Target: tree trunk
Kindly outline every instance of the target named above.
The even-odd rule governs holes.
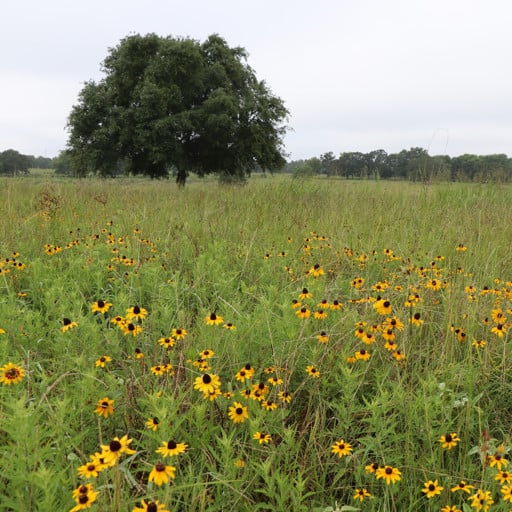
[[[179,187],[184,187],[185,185],[187,176],[187,172],[186,171],[182,169],[178,169],[176,177],[176,182]]]

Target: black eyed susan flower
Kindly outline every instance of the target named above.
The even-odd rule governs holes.
[[[92,304],[91,308],[93,313],[97,313],[106,314],[112,306],[113,304],[102,300],[98,300]]]
[[[208,325],[219,325],[224,323],[224,319],[220,316],[215,313],[211,313],[210,315],[205,317],[205,323]]]
[[[310,314],[310,310],[306,307],[301,307],[296,313],[297,317],[301,319],[305,319],[309,318]]]
[[[512,486],[508,485],[506,485],[501,488],[501,492],[503,496],[503,500],[506,501],[508,501],[512,503]]]
[[[344,456],[350,455],[353,449],[350,443],[345,442],[343,439],[339,439],[341,440],[335,442],[331,448],[331,453],[338,455],[341,459]]]
[[[328,315],[327,314],[324,310],[316,310],[313,315],[315,319],[323,320],[327,318]]]
[[[234,402],[232,406],[228,409],[228,417],[235,423],[242,423],[249,418],[248,412],[248,408],[239,402]]]
[[[136,319],[134,320],[140,321],[144,320],[148,313],[148,311],[144,308],[137,305],[131,307],[126,310],[126,318],[127,320],[131,320]]]
[[[215,354],[215,352],[213,350],[209,349],[205,349],[199,353],[199,357],[202,359],[207,359],[212,358]]]
[[[512,483],[512,473],[509,472],[505,470],[501,471],[499,471],[495,476],[495,480],[502,484],[508,483]]]
[[[64,333],[73,328],[78,326],[78,324],[76,321],[72,321],[68,318],[63,318],[63,324],[60,330]]]
[[[183,328],[173,328],[171,333],[172,337],[178,340],[184,339],[187,336],[188,332]]]
[[[175,339],[172,337],[163,337],[158,340],[158,342],[159,344],[167,348],[170,348],[174,346],[175,344]]]
[[[310,376],[314,378],[318,378],[320,377],[320,373],[318,369],[313,365],[308,365],[306,368],[306,373]]]
[[[298,309],[302,307],[302,303],[295,299],[293,299],[292,304],[292,308],[294,309]]]
[[[195,380],[194,388],[205,394],[213,392],[221,386],[220,378],[214,374],[205,373],[204,375],[198,376]]]
[[[393,358],[397,361],[401,361],[405,360],[405,354],[399,350],[395,350],[392,355]]]
[[[386,466],[378,468],[375,473],[377,479],[384,479],[387,485],[393,484],[401,480],[401,473],[399,469],[386,465]]]
[[[104,462],[108,466],[114,466],[123,454],[131,455],[137,452],[129,447],[133,439],[129,439],[127,435],[120,438],[116,436],[108,445],[101,445],[102,451],[100,457]]]
[[[376,472],[379,468],[379,465],[376,463],[371,463],[373,464],[366,465],[365,468],[365,472],[369,474],[376,474]]]
[[[317,263],[312,267],[309,269],[308,274],[316,278],[317,277],[319,277],[325,274],[324,270],[323,269],[320,264]]]
[[[99,492],[94,490],[91,484],[84,484],[73,490],[73,497],[77,505],[70,510],[70,512],[76,512],[90,508],[92,504],[96,501]]]
[[[416,312],[409,320],[411,324],[417,326],[421,326],[423,323],[424,322],[422,318],[421,320],[421,314],[418,312]]]
[[[508,466],[508,459],[507,459],[499,452],[497,452],[487,457],[487,462],[490,467],[495,467],[500,471]]]
[[[221,396],[223,395],[223,394],[220,389],[217,388],[207,393],[203,393],[203,397],[204,399],[208,399],[211,401],[215,400]]]
[[[105,368],[106,364],[112,361],[112,358],[110,357],[111,356],[105,355],[96,360],[95,365],[97,367]]]
[[[451,488],[451,492],[456,492],[460,491],[465,493],[470,494],[472,489],[474,488],[474,486],[466,483],[466,481],[462,480],[461,481]]]
[[[503,338],[506,332],[507,332],[508,326],[504,324],[500,323],[497,323],[496,325],[491,328],[491,332],[500,338]]]
[[[158,428],[160,423],[158,418],[156,417],[152,417],[154,418],[149,418],[145,423],[147,428],[151,430],[156,431]]]
[[[224,322],[223,328],[229,330],[235,330],[236,328],[236,327],[233,323],[229,322],[225,323]]]
[[[142,333],[142,328],[141,326],[130,321],[126,321],[121,324],[119,324],[124,335],[128,335],[137,336],[141,333]]]
[[[270,434],[261,432],[258,431],[253,434],[253,439],[258,441],[259,444],[267,444],[271,442],[272,438]]]
[[[0,382],[5,385],[16,384],[22,381],[25,376],[25,371],[22,367],[10,362],[0,368]]]
[[[78,468],[78,475],[84,478],[97,478],[100,472],[104,467],[95,463],[91,461],[79,467]]]
[[[188,448],[188,444],[184,443],[178,443],[172,439],[168,441],[163,441],[161,447],[156,450],[156,453],[160,453],[164,457],[168,457],[178,455],[185,452]]]
[[[489,508],[494,502],[490,491],[485,491],[479,488],[473,495],[469,497],[470,502],[471,500],[470,506],[474,508],[478,511],[488,512]]]
[[[261,403],[262,408],[263,408],[268,411],[274,410],[277,409],[277,403],[276,403],[271,400],[262,400]]]
[[[368,351],[364,349],[360,349],[360,350],[355,352],[354,357],[358,360],[368,361],[370,359],[371,355]]]
[[[161,503],[157,500],[153,501],[149,500],[142,500],[140,506],[141,507],[134,507],[131,512],[169,512],[165,505]]]
[[[455,432],[450,434],[442,435],[439,439],[440,444],[441,442],[442,447],[449,450],[455,447],[456,447],[460,440]]]
[[[299,295],[299,299],[302,300],[303,300],[314,297],[313,296],[313,295],[308,289],[304,287],[302,291]]]
[[[149,474],[148,481],[153,482],[158,486],[165,484],[167,484],[170,480],[175,478],[175,474],[176,468],[173,466],[169,466],[162,463],[157,463]]]
[[[353,497],[354,500],[358,500],[362,502],[367,498],[372,496],[370,492],[365,488],[362,489],[356,488],[355,493]]]
[[[325,344],[329,342],[329,338],[328,334],[324,331],[321,331],[316,337],[319,343]]]
[[[429,500],[430,499],[441,493],[444,488],[443,487],[439,485],[437,480],[431,481],[433,480],[428,480],[430,481],[425,482],[422,491],[426,496]]]
[[[280,401],[284,403],[290,403],[292,399],[292,394],[287,391],[280,391],[277,396]]]
[[[482,339],[478,340],[474,340],[472,343],[472,346],[478,349],[483,349],[486,345],[486,341]]]
[[[330,309],[333,310],[341,310],[343,306],[343,305],[340,301],[335,299],[330,305]]]
[[[114,400],[107,397],[100,399],[97,403],[96,407],[94,410],[95,413],[106,418],[110,415],[114,414]]]
[[[283,379],[276,377],[272,377],[266,380],[273,386],[277,386],[283,384]]]
[[[390,315],[392,312],[392,306],[390,301],[386,299],[380,299],[373,303],[374,310],[375,309],[379,315]]]

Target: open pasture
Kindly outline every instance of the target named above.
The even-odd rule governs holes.
[[[252,179],[244,186],[222,186],[213,181],[192,181],[182,190],[169,181],[117,180],[2,179],[0,187],[0,510],[47,511],[51,510],[144,511],[319,511],[348,510],[383,511],[509,511],[512,507],[512,471],[509,460],[512,417],[512,250],[512,188],[506,185],[432,184],[314,179],[304,181],[278,176]]]

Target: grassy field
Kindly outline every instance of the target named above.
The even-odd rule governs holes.
[[[1,511],[95,510],[100,511],[396,511],[507,511],[512,509],[512,469],[509,462],[512,416],[512,251],[512,187],[504,185],[430,184],[293,179],[289,177],[252,178],[245,187],[222,186],[213,181],[193,181],[180,191],[174,183],[124,179],[75,181],[42,176],[0,180],[0,501]]]

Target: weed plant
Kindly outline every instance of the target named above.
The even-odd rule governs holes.
[[[509,186],[312,180],[270,177],[252,179],[244,186],[223,186],[208,180],[192,182],[182,191],[172,183],[129,180],[4,179],[0,184],[0,502],[0,511],[84,510],[149,512],[214,511],[506,511],[512,509],[511,428],[512,233],[511,190]]]

